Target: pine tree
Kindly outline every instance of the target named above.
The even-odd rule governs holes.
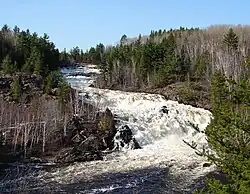
[[[125,45],[123,44],[125,44],[127,40],[127,36],[125,34],[121,37],[120,41],[120,45],[123,46]]]
[[[6,56],[3,61],[2,66],[3,64],[3,72],[6,74],[12,74],[16,72],[17,70],[18,72],[18,68],[16,60],[13,64],[11,61],[10,57],[8,56]]]
[[[29,73],[33,73],[34,69],[33,56],[31,55],[25,62],[25,63],[22,69],[23,71]]]
[[[34,74],[39,75],[42,73],[42,64],[41,55],[39,51],[38,50],[35,52],[34,61]]]
[[[138,44],[136,45],[140,45],[142,42],[142,38],[141,34],[139,34],[138,39],[136,43]]]
[[[46,94],[50,94],[53,87],[53,76],[52,72],[50,73],[49,74],[46,79],[45,92]]]
[[[206,51],[200,55],[197,61],[196,68],[196,72],[195,72],[198,76],[203,77],[208,69],[209,69],[210,59],[210,55],[208,51]]]
[[[249,144],[250,140],[250,85],[244,79],[240,84],[236,84],[233,80],[226,79],[224,75],[220,73],[216,73],[213,78],[212,85],[212,96],[213,112],[214,118],[208,127],[205,132],[208,138],[208,141],[217,155],[211,154],[206,154],[211,161],[221,170],[228,175],[230,182],[224,185],[217,181],[213,180],[209,182],[207,193],[229,193],[244,194],[249,193],[250,189],[250,148]]]
[[[237,50],[238,48],[239,39],[237,35],[234,32],[232,28],[230,28],[227,34],[224,35],[223,42],[226,46],[227,44],[228,49],[230,49]]]
[[[24,71],[29,73],[33,73],[39,75],[43,72],[42,65],[42,63],[41,54],[38,48],[37,47],[33,47],[29,58],[27,60],[23,68]]]
[[[177,63],[177,68],[175,69],[179,70],[175,73],[182,75],[184,75],[185,76],[188,72],[191,66],[191,63],[190,58],[184,46],[184,44],[181,49],[181,52],[179,57],[178,55],[179,63]]]
[[[14,78],[11,88],[12,96],[15,101],[19,101],[22,94],[21,86],[20,83],[19,78]]]
[[[70,91],[70,87],[68,83],[66,81],[62,81],[59,85],[59,96],[61,103],[66,104],[66,102],[67,102],[69,98],[68,99]]]
[[[14,73],[18,71],[18,65],[16,61],[12,64],[12,72]]]
[[[12,70],[11,59],[9,55],[7,55],[3,60],[2,64],[3,72],[6,74],[11,74],[12,72]]]

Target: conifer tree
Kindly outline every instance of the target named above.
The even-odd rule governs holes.
[[[120,45],[123,46],[125,45],[123,44],[125,44],[127,40],[127,36],[125,34],[121,37],[120,41]]]
[[[15,77],[12,84],[11,88],[12,96],[15,101],[19,101],[22,94],[22,92],[20,82],[18,77]]]
[[[196,68],[196,73],[197,75],[202,77],[203,76],[204,76],[206,72],[209,68],[210,60],[210,55],[208,51],[205,51],[205,52],[201,54],[197,61]]]
[[[59,85],[59,96],[61,103],[66,104],[67,101],[69,96],[70,91],[70,87],[68,83],[66,81],[62,81]]]
[[[238,48],[239,39],[237,35],[235,33],[232,28],[230,28],[227,34],[224,35],[223,42],[226,46],[227,44],[228,49],[230,49],[237,50]]]
[[[52,71],[51,74],[50,72],[46,78],[45,92],[46,94],[50,94],[53,87],[53,76]]]
[[[6,74],[11,74],[12,72],[12,70],[11,59],[9,55],[7,55],[3,60],[2,64],[3,72]]]
[[[18,65],[16,61],[14,61],[14,63],[12,65],[12,72],[14,73],[18,71]]]
[[[208,140],[216,154],[205,154],[218,168],[228,175],[229,183],[224,185],[219,182],[214,180],[210,180],[208,186],[208,191],[205,193],[231,193],[242,194],[249,193],[250,189],[250,121],[250,85],[243,79],[240,84],[236,84],[233,80],[226,79],[224,75],[220,73],[216,73],[213,77],[212,86],[212,96],[213,112],[214,118],[208,127],[205,132],[208,138]]]
[[[23,71],[29,73],[33,73],[34,69],[33,56],[32,55],[27,59],[26,59],[25,63],[22,69]]]
[[[37,50],[36,50],[34,58],[34,74],[39,75],[42,73],[42,64],[41,55],[39,51]]]

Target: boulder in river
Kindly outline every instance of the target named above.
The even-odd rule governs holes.
[[[97,160],[101,160],[103,159],[100,152],[100,143],[97,137],[96,137],[93,136],[89,137],[85,140],[80,143],[80,144],[73,147],[67,148],[62,150],[56,157],[55,162],[64,163],[81,162]]]
[[[92,121],[84,117],[74,116],[67,124],[66,130],[66,134],[63,140],[64,144],[64,148],[59,152],[55,158],[55,162],[66,163],[78,161],[81,161],[102,160],[101,152],[108,149],[110,150],[113,149],[114,145],[113,139],[117,131],[115,127],[115,123],[113,115],[109,109],[106,109],[105,112],[98,112],[96,115],[94,120]]]
[[[121,149],[122,147],[126,147],[130,149],[139,149],[141,148],[139,144],[133,136],[133,134],[130,128],[126,125],[119,127],[114,139],[114,143],[115,145],[114,149]]]
[[[168,114],[169,111],[166,106],[162,106],[161,110],[160,111],[166,114]]]

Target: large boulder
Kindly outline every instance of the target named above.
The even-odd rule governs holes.
[[[26,74],[25,75],[24,73],[19,75],[22,87],[22,90],[25,92],[39,91],[43,91],[44,86],[44,82],[42,76]]]
[[[97,133],[98,137],[101,137],[102,141],[103,139],[105,149],[112,149],[114,145],[113,144],[113,139],[117,131],[115,125],[115,120],[113,115],[111,111],[108,108],[104,111],[106,112],[101,112],[97,113],[96,117],[97,125]]]
[[[93,136],[91,136],[82,142],[80,144],[70,148],[61,150],[55,159],[55,162],[62,163],[81,162],[91,161],[96,160],[101,160],[103,159],[100,152],[101,145],[100,147],[100,142],[97,137]]]
[[[116,132],[114,117],[110,110],[106,108],[105,112],[99,112],[95,115],[95,119],[92,121],[88,119],[83,115],[83,117],[75,116],[67,123],[65,136],[63,140],[63,146],[68,149],[63,149],[59,153],[55,158],[56,162],[66,163],[70,162],[81,161],[102,160],[101,152],[108,149],[110,150],[113,149],[114,145],[113,139],[117,131]]]
[[[131,129],[126,125],[122,126],[117,129],[115,127],[115,121],[114,116],[110,110],[107,109],[103,112],[98,112],[95,116],[93,121],[91,121],[84,116],[74,116],[67,124],[66,130],[66,134],[63,141],[64,143],[64,149],[61,150],[55,158],[55,161],[61,163],[82,162],[94,160],[103,160],[102,153],[105,151],[110,151],[119,150],[123,148],[128,149],[140,149],[140,146],[134,137]]]
[[[114,149],[119,149],[123,148],[132,149],[139,149],[141,148],[139,144],[134,137],[132,132],[130,128],[126,125],[119,127],[116,134],[114,138],[114,142],[115,146]]]

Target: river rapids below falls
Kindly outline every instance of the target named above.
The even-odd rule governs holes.
[[[213,116],[209,111],[172,101],[166,100],[162,95],[118,91],[89,87],[94,81],[95,77],[99,72],[94,65],[87,65],[76,68],[65,68],[61,70],[64,77],[70,84],[72,88],[76,89],[85,101],[96,106],[101,109],[109,108],[116,116],[118,120],[117,127],[127,125],[132,130],[134,137],[142,148],[134,150],[127,148],[106,155],[103,161],[82,162],[74,163],[67,166],[57,166],[53,163],[40,165],[36,164],[11,164],[11,172],[16,178],[0,182],[0,193],[15,193],[15,189],[26,188],[27,193],[80,193],[84,194],[111,193],[123,194],[142,193],[150,194],[157,193],[191,193],[204,186],[205,176],[216,169],[213,165],[205,167],[206,158],[198,156],[193,149],[184,142],[196,142],[199,148],[208,147],[204,133],[199,133],[194,126],[198,127],[200,131],[204,131]],[[166,111],[163,111],[163,106]],[[23,193],[19,191],[16,193]]]

